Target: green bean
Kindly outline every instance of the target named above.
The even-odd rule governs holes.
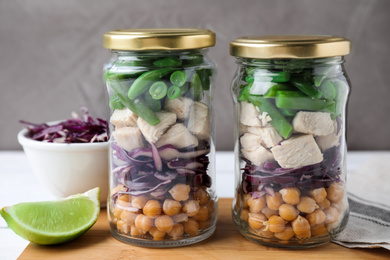
[[[212,75],[212,69],[198,69],[196,71],[201,81],[203,90],[207,91],[210,90],[210,86],[211,82],[210,83],[210,78]]]
[[[274,98],[276,97],[277,91],[286,90],[294,90],[294,89],[291,85],[284,83],[274,83],[267,91],[264,95],[265,98]]]
[[[172,73],[170,77],[170,80],[172,84],[177,86],[179,87],[183,86],[187,79],[186,76],[185,72],[181,71],[176,71]]]
[[[162,78],[173,71],[175,69],[167,68],[165,69],[161,69],[150,71],[144,73],[136,79],[130,87],[128,91],[128,97],[132,100],[133,100],[140,95],[145,92],[152,83]]]
[[[181,66],[182,64],[182,60],[178,58],[174,57],[165,57],[167,58],[160,59],[153,62],[153,65],[157,67],[174,67]]]
[[[152,111],[157,112],[161,110],[161,101],[159,100],[153,99],[153,97],[147,92],[145,92],[144,97],[145,102],[146,102]]]
[[[115,92],[119,99],[122,103],[125,106],[138,116],[145,120],[148,124],[152,125],[156,125],[160,122],[159,118],[155,115],[151,109],[142,102],[142,100],[138,99],[134,100],[134,101],[129,99],[126,94],[127,86],[124,82],[111,81],[110,80],[109,85]]]
[[[252,83],[247,85],[243,85],[242,84],[241,89],[239,93],[239,95],[237,99],[237,100],[242,101],[248,101],[248,99],[249,91],[252,85]]]
[[[203,94],[202,83],[198,74],[196,73],[195,73],[192,78],[191,82],[190,83],[191,86],[190,90],[192,94],[193,98],[195,101],[199,101],[203,98]]]
[[[143,119],[149,124],[153,126],[154,125],[158,124],[160,121],[161,120],[157,117],[149,106],[145,104],[143,100],[139,98],[138,98],[134,100],[134,105],[136,106],[137,114],[137,115]]]
[[[180,96],[185,96],[188,91],[190,87],[190,83],[188,82],[187,82],[182,86],[180,87],[181,93],[180,91]]]
[[[324,98],[331,99],[335,98],[337,94],[337,91],[334,84],[331,80],[326,80],[321,84],[320,88]]]
[[[269,100],[261,96],[258,96],[248,95],[248,101],[252,103],[253,105],[257,106],[259,110],[261,113],[266,112],[271,118],[270,124],[275,127],[275,128],[282,137],[286,139],[287,138],[292,134],[293,128],[291,124],[280,112]]]
[[[150,94],[152,98],[157,100],[161,99],[166,96],[168,87],[167,86],[163,81],[157,81],[153,83],[149,89],[149,94]]]
[[[175,99],[180,95],[181,91],[179,87],[174,85],[173,85],[168,89],[167,96],[170,99]]]
[[[116,92],[115,92],[111,95],[109,103],[110,108],[114,110],[117,109],[123,109],[125,107],[119,98]]]
[[[278,91],[275,100],[276,106],[279,108],[291,109],[300,110],[319,111],[334,112],[335,108],[335,103],[333,100],[325,99],[317,99],[309,97],[302,93],[298,91]]]
[[[288,117],[292,117],[296,115],[297,111],[298,110],[288,109],[280,108],[282,109],[279,109],[282,114]]]
[[[315,86],[313,86],[304,79],[305,78],[299,77],[293,77],[290,81],[291,84],[296,87],[304,93],[309,96],[315,98],[319,98],[323,95],[322,94]]]
[[[183,65],[188,66],[195,66],[199,65],[203,63],[203,55],[199,55],[201,54],[197,55],[188,55],[182,56],[183,61]]]
[[[105,79],[108,80],[124,80],[134,78],[136,78],[146,71],[134,71],[128,72],[130,71],[122,72],[114,71],[110,70],[106,70],[105,75]]]

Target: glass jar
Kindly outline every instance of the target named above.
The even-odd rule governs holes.
[[[104,47],[111,50],[112,56],[105,68],[104,76],[109,96],[110,118],[110,194],[108,206],[110,227],[114,237],[125,242],[146,247],[175,247],[197,243],[210,237],[214,233],[217,216],[217,197],[215,189],[215,151],[212,100],[217,65],[207,56],[208,48],[215,45],[215,35],[212,31],[199,29],[181,29],[139,29],[110,31],[103,36]]]
[[[349,92],[349,81],[344,70],[344,56],[350,53],[350,42],[345,38],[330,36],[265,36],[238,38],[230,43],[230,53],[237,58],[238,68],[232,83],[232,95],[235,106],[235,183],[236,191],[233,203],[233,218],[239,230],[245,237],[258,243],[271,246],[291,248],[303,248],[317,246],[327,243],[345,227],[349,214],[346,190],[346,144],[345,139],[346,117],[346,105]]]

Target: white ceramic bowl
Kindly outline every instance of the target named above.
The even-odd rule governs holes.
[[[66,197],[73,194],[82,193],[95,187],[100,187],[100,204],[105,208],[108,194],[108,175],[109,167],[108,163],[109,159],[108,150],[109,147],[108,142],[92,143],[73,143],[69,144],[59,143],[49,143],[33,140],[27,137],[28,129],[23,129],[18,134],[18,141],[22,146],[34,173],[47,188],[57,197]]]

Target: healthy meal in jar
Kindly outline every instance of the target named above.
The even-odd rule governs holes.
[[[248,238],[262,244],[283,247],[311,247],[327,243],[345,227],[348,217],[348,208],[346,192],[346,145],[345,140],[346,104],[349,92],[349,82],[343,67],[344,58],[350,51],[350,42],[345,38],[330,36],[266,36],[262,37],[242,37],[231,42],[230,53],[237,58],[238,68],[232,84],[232,95],[235,103],[236,175],[236,194],[233,204],[233,218],[241,233]]]
[[[172,247],[192,244],[203,240],[211,236],[215,229],[217,200],[214,179],[214,162],[215,146],[213,136],[212,109],[211,105],[216,67],[213,61],[207,56],[207,48],[215,45],[215,34],[208,30],[184,28],[186,29],[139,29],[110,31],[103,36],[104,47],[112,51],[112,58],[105,68],[104,77],[109,95],[110,116],[110,157],[111,161],[109,214],[112,234],[118,239],[133,244],[152,247]]]

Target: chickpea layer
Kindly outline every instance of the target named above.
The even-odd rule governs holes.
[[[134,237],[152,240],[178,240],[186,237],[197,236],[204,229],[209,228],[213,221],[211,220],[216,217],[215,210],[215,204],[206,187],[201,187],[192,192],[189,185],[181,184],[176,184],[170,189],[165,198],[161,199],[154,198],[149,195],[136,196],[124,195],[120,195],[117,200],[118,207],[114,207],[111,213],[112,222],[116,227],[119,232],[129,236]],[[124,190],[121,184],[112,190],[112,195],[115,192]]]
[[[332,229],[336,227],[337,223],[343,215],[345,208],[344,198],[345,194],[344,187],[339,183],[334,183],[326,188],[324,187],[312,189],[300,189],[293,187],[275,190],[274,195],[266,194],[259,197],[257,195],[252,197],[252,193],[243,194],[242,201],[238,202],[242,207],[240,214],[241,220],[247,222],[249,231],[261,237],[266,241],[273,238],[284,244],[290,241],[298,241],[301,243],[313,237],[323,236],[327,236]]]

